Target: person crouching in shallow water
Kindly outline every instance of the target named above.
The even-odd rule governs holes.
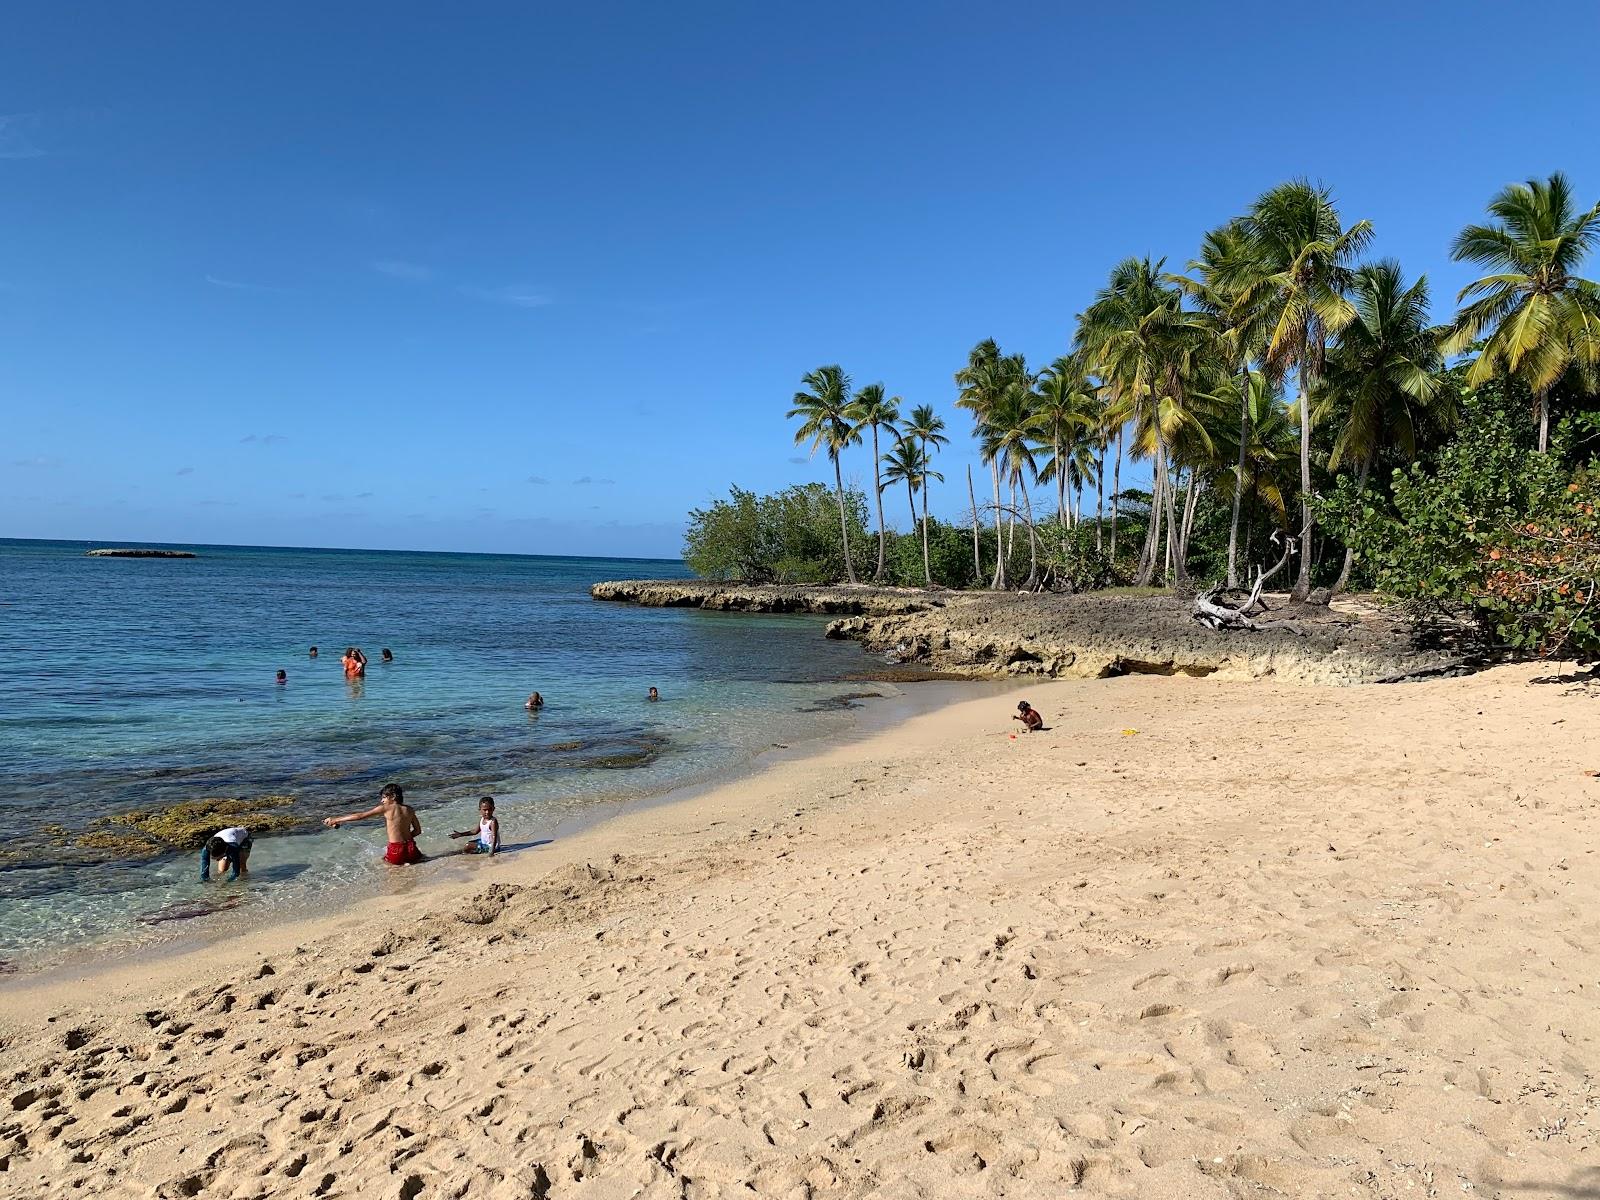
[[[476,840],[470,843],[464,848],[463,853],[495,855],[500,849],[500,827],[495,812],[495,802],[493,796],[483,796],[479,802],[479,826],[477,830],[467,830],[450,833],[452,839],[470,838],[476,836]]]
[[[1044,729],[1042,716],[1025,700],[1018,703],[1018,713],[1013,714],[1013,719],[1021,721],[1028,732],[1035,732]]]
[[[530,694],[525,704],[525,709],[530,712],[540,710],[544,705],[544,700],[542,695],[536,691]]]
[[[648,690],[647,700],[651,702],[657,702],[660,698],[658,690],[656,687],[652,686]]]
[[[202,849],[200,863],[200,877],[202,881],[209,881],[212,864],[217,865],[219,875],[224,864],[230,869],[227,878],[231,881],[248,874],[248,859],[253,842],[247,827],[230,827],[221,830],[210,838]]]
[[[384,818],[387,834],[386,860],[393,865],[414,865],[424,860],[414,840],[423,831],[420,822],[413,808],[405,803],[402,788],[390,782],[381,789],[378,805],[368,810],[324,819],[324,825],[329,828],[336,828],[344,824],[380,816]]]

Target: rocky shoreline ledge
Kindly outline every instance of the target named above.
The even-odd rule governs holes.
[[[1293,621],[1293,628],[1216,632],[1194,621],[1189,601],[1172,596],[959,593],[871,587],[819,587],[655,580],[599,583],[590,590],[596,599],[724,611],[821,613],[840,617],[827,625],[827,637],[860,641],[866,650],[897,664],[915,664],[949,678],[1054,677],[1100,678],[1137,673],[1233,679],[1275,678],[1295,682],[1335,685],[1389,682],[1466,672],[1470,664],[1460,648],[1422,643],[1410,623],[1390,618],[1371,606],[1342,601],[1333,607],[1289,606],[1285,597],[1270,598],[1269,618]]]
[[[199,557],[195,552],[182,550],[135,548],[104,548],[85,551],[87,557],[137,558],[192,559]]]
[[[596,600],[632,603],[648,607],[693,607],[716,611],[888,616],[918,613],[941,607],[963,594],[931,592],[920,589],[859,586],[830,586],[749,584],[708,580],[628,580],[599,582],[591,586],[591,596]]]

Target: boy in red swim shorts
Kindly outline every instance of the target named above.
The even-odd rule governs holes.
[[[325,819],[323,824],[329,828],[381,815],[385,819],[388,841],[385,858],[392,865],[413,865],[424,861],[415,840],[423,829],[413,808],[404,802],[403,791],[399,785],[391,783],[381,788],[379,805],[368,810]]]

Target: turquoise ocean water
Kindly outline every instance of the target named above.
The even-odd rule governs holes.
[[[681,562],[200,546],[191,560],[89,559],[86,544],[0,540],[0,960],[83,946],[127,947],[200,931],[208,923],[338,902],[388,886],[381,823],[256,838],[250,883],[200,885],[193,856],[121,859],[84,844],[116,814],[207,797],[294,796],[294,813],[312,819],[373,804],[384,781],[400,781],[425,823],[424,852],[449,850],[447,829],[475,827],[474,798],[494,793],[511,853],[531,855],[558,824],[608,803],[650,796],[748,762],[764,750],[844,728],[843,693],[894,689],[838,682],[868,666],[857,647],[821,638],[821,619],[642,609],[592,601],[586,589],[597,579],[687,575]],[[371,661],[365,681],[347,682],[339,662],[346,645],[361,645]],[[537,688],[548,704],[534,716],[522,701]],[[661,688],[660,704],[645,701],[648,686]],[[395,651],[393,665],[378,662],[383,646]]]

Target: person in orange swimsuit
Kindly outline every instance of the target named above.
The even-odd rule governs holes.
[[[390,783],[381,788],[378,805],[368,810],[324,819],[324,825],[329,828],[336,828],[344,824],[380,816],[384,818],[388,838],[385,858],[391,865],[414,865],[424,860],[414,840],[423,830],[413,807],[405,803],[402,789],[398,784]]]
[[[347,649],[343,660],[344,670],[347,677],[360,677],[364,676],[367,660],[365,654],[358,648],[352,647]]]

